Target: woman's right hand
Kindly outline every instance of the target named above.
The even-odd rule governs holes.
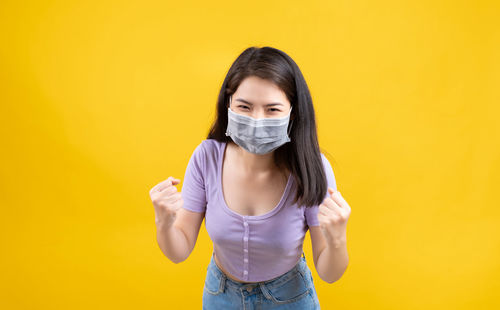
[[[152,188],[149,193],[154,206],[155,216],[155,222],[157,226],[161,226],[164,228],[169,228],[174,223],[177,212],[183,205],[183,200],[175,185],[179,184],[180,180],[170,176],[166,180],[159,183]]]

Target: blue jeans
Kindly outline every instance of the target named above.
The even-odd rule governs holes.
[[[212,257],[207,269],[206,277],[203,291],[202,306],[204,310],[240,309],[249,310],[284,309],[299,309],[303,310],[316,309],[320,309],[319,303],[311,272],[306,262],[304,253],[303,252],[298,263],[290,270],[282,275],[270,280],[254,283],[246,283],[235,281],[227,277],[221,269],[216,265],[213,252]]]

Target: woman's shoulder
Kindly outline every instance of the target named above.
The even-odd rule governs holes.
[[[212,154],[216,154],[224,144],[226,142],[221,142],[214,139],[205,139],[201,141],[197,147],[197,149],[203,150],[203,152],[207,155]]]
[[[214,148],[219,147],[225,143],[226,142],[222,142],[215,139],[209,138],[211,139],[206,139],[202,140],[200,144],[204,146],[205,147]]]
[[[220,151],[223,146],[225,142],[221,142],[214,139],[204,139],[196,146],[191,156],[195,158],[200,162],[217,162],[218,156],[219,158]]]

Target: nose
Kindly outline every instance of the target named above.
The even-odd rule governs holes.
[[[265,112],[260,109],[254,109],[252,112],[251,117],[255,118],[256,119],[265,118]]]

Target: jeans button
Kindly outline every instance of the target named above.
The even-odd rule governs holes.
[[[251,286],[247,286],[246,289],[249,293],[250,292],[253,290],[254,286],[255,285],[249,285]]]

